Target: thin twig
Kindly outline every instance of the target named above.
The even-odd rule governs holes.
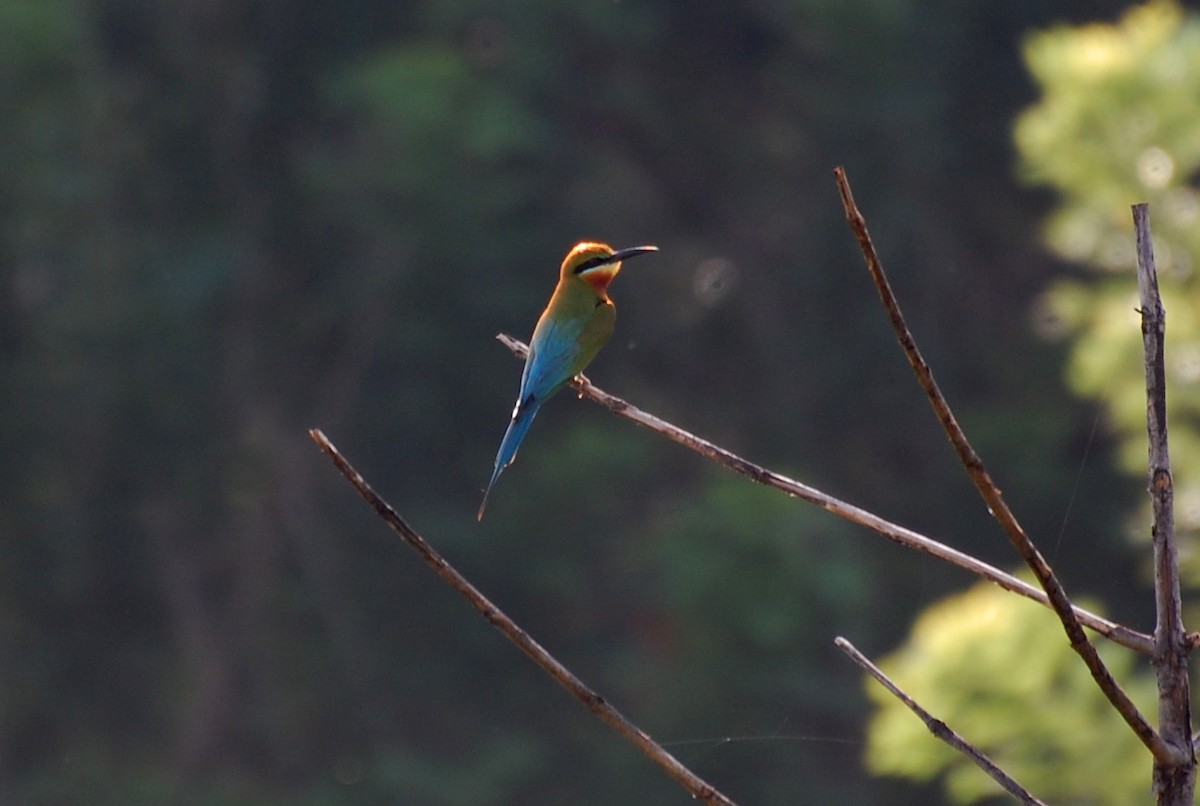
[[[865,219],[855,204],[844,169],[839,167],[834,171],[848,222],[859,243],[880,298],[887,312],[902,348],[959,458],[993,516],[999,523],[1046,593],[1053,609],[1059,617],[1073,650],[1079,654],[1103,693],[1160,764],[1175,765],[1183,759],[1182,752],[1163,740],[1113,677],[1084,631],[1069,599],[1051,567],[1034,545],[1005,501],[1002,494],[958,423],[909,331],[868,233]]]
[[[733,802],[682,764],[648,735],[622,715],[602,697],[588,687],[468,581],[420,535],[400,517],[390,505],[376,494],[361,476],[318,429],[311,429],[309,435],[375,511],[440,577],[463,596],[491,624],[535,662],[538,666],[577,698],[596,716],[615,730],[662,768],[696,798],[706,803],[733,806]]]
[[[1047,606],[1049,601],[1044,591],[973,557],[795,480],[756,464],[637,407],[626,401],[599,388],[582,375],[570,382],[579,395],[599,404],[614,413],[636,422],[689,449],[756,482],[817,505],[838,516],[868,528],[899,544],[944,560],[992,582],[1005,589]],[[1079,621],[1115,643],[1148,655],[1154,647],[1151,636],[1138,632],[1076,606],[1075,611]],[[498,334],[497,339],[523,361],[529,350],[524,343],[506,334]]]
[[[1164,349],[1165,314],[1159,290],[1148,213],[1148,204],[1143,203],[1132,206],[1137,248],[1137,272],[1142,323],[1147,404],[1147,426],[1149,449],[1149,492],[1152,504],[1156,607],[1155,649],[1153,657],[1158,686],[1160,727],[1164,740],[1181,751],[1183,758],[1174,765],[1155,765],[1155,787],[1161,798],[1169,792],[1173,802],[1192,803],[1195,786],[1195,757],[1191,747],[1191,728],[1188,659],[1189,644],[1183,623],[1173,509],[1173,488],[1167,430],[1165,357]]]
[[[844,652],[920,718],[933,735],[957,750],[978,766],[1008,792],[1023,803],[1032,806],[1045,806],[1044,802],[1035,797],[992,761],[981,751],[940,720],[934,717],[890,679],[887,675],[843,637],[836,637],[835,644]]]

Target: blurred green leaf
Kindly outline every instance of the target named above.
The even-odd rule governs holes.
[[[1144,798],[1150,780],[1151,758],[1114,710],[1071,648],[1057,619],[1049,611],[990,585],[978,585],[968,592],[945,599],[921,614],[904,646],[879,662],[884,672],[936,718],[942,720],[1033,793],[1049,802],[1121,806]],[[873,772],[925,780],[940,779],[955,803],[974,803],[1001,793],[1001,788],[965,756],[932,736],[921,720],[881,686],[868,679],[866,691],[878,710],[870,722],[868,763]],[[1121,647],[1102,642],[1098,647],[1106,664],[1143,713],[1153,713],[1156,693],[1154,675],[1136,666],[1137,657]],[[1095,603],[1078,602],[1092,610]]]

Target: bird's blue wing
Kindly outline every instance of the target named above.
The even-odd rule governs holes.
[[[524,367],[517,407],[528,405],[533,401],[544,402],[570,380],[574,374],[571,369],[579,353],[578,340],[580,327],[577,323],[556,321],[547,319],[539,322],[531,339],[529,356]]]

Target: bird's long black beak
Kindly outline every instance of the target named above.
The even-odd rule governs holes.
[[[623,261],[629,258],[640,255],[659,251],[658,246],[646,245],[618,250],[609,258],[604,263],[613,263]]]

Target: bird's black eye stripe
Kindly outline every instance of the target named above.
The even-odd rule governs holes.
[[[574,274],[579,274],[585,271],[605,264],[611,261],[611,256],[607,257],[601,256],[596,256],[584,261],[574,269]]]

